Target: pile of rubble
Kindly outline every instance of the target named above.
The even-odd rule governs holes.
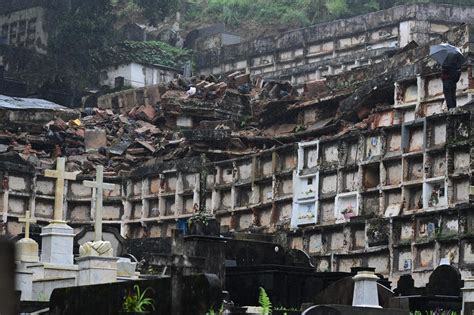
[[[133,107],[124,109],[104,106],[97,108],[87,108],[77,114],[75,119],[63,120],[60,115],[49,121],[31,129],[26,125],[21,128],[17,126],[5,126],[0,133],[0,154],[17,154],[23,159],[38,169],[53,168],[56,156],[67,156],[67,170],[72,171],[80,171],[84,174],[92,173],[96,164],[104,165],[107,176],[122,175],[151,158],[158,158],[164,161],[200,155],[204,153],[215,159],[231,158],[256,152],[263,148],[257,144],[240,140],[247,135],[265,136],[265,132],[258,128],[258,116],[266,114],[265,107],[272,102],[296,102],[297,92],[289,83],[279,82],[264,82],[259,79],[251,81],[250,75],[236,72],[230,75],[223,81],[211,75],[207,77],[179,78],[166,85],[158,87],[159,95],[155,103],[136,101]]]

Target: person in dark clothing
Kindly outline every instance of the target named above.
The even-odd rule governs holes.
[[[456,107],[456,90],[457,82],[459,81],[461,73],[461,65],[458,66],[456,62],[452,61],[447,61],[443,67],[442,77],[443,87],[443,91],[445,98],[448,110]]]

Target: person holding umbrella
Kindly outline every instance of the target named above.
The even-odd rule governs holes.
[[[443,90],[448,110],[456,107],[456,92],[457,82],[459,81],[461,73],[461,67],[466,60],[461,51],[457,47],[444,43],[445,44],[435,45],[430,47],[430,56],[440,64],[443,70],[442,74]]]

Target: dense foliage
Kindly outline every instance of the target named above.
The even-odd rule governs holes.
[[[165,43],[157,41],[138,42],[130,41],[126,41],[121,43],[91,52],[91,61],[96,65],[101,67],[126,63],[135,62],[145,64],[156,64],[178,68],[191,58],[191,53],[190,51],[177,48]]]
[[[189,18],[203,19],[210,21],[218,21],[233,25],[239,25],[248,21],[254,20],[263,23],[277,23],[303,26],[358,15],[407,3],[444,3],[460,5],[474,5],[474,0],[368,0],[364,1],[360,0],[207,0],[207,7],[203,2],[195,0],[196,10],[187,13]]]

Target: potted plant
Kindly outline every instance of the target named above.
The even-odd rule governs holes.
[[[154,300],[145,296],[148,290],[153,290],[150,288],[146,288],[142,293],[138,284],[133,286],[134,292],[129,292],[124,299],[122,306],[123,309],[121,313],[130,315],[135,314],[147,314],[151,313],[146,309],[150,308],[155,311]]]

